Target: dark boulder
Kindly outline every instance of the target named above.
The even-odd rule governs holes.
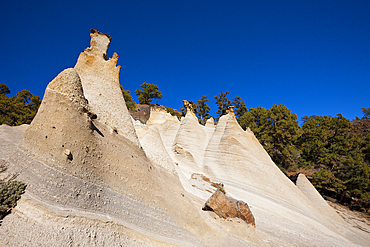
[[[206,202],[202,209],[206,211],[212,211],[216,213],[220,217],[225,219],[228,218],[239,218],[252,225],[255,226],[255,220],[253,215],[247,203],[235,199],[227,196],[218,189]]]

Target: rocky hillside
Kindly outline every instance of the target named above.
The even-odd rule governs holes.
[[[107,50],[111,41],[110,36],[92,29],[90,46],[81,53],[74,68],[65,69],[49,83],[39,110],[31,124],[17,127],[0,126],[0,157],[8,166],[8,173],[19,174],[17,179],[28,185],[18,204],[0,223],[0,246],[220,246],[369,246],[370,236],[368,232],[350,225],[331,208],[303,175],[298,176],[297,184],[292,183],[278,168],[250,130],[244,131],[239,125],[232,110],[220,118],[216,127],[212,119],[201,126],[190,108],[181,120],[159,107],[142,110],[145,114],[135,120],[130,116],[120,89],[118,55],[114,53],[112,58],[107,59]]]

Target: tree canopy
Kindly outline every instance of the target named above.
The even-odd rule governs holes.
[[[124,86],[120,85],[120,88],[122,92],[126,105],[129,110],[135,110],[136,106],[136,104],[131,95],[130,91],[128,90],[123,89],[123,87]]]
[[[208,119],[210,115],[210,109],[211,109],[207,103],[206,102],[210,101],[207,99],[208,95],[202,95],[201,99],[199,99],[195,105],[196,113],[198,117],[200,120],[200,122],[204,124],[203,121]]]
[[[24,89],[16,94],[16,96],[8,97],[7,98],[6,94],[10,94],[10,90],[8,88],[6,84],[0,84],[0,124],[6,123],[12,125],[30,124],[32,120],[36,114],[39,107],[41,103],[41,99],[37,96],[31,94],[30,91]]]
[[[363,118],[365,119],[369,119],[370,117],[370,108],[362,108],[362,111],[364,115]]]
[[[228,109],[231,104],[231,102],[227,97],[227,96],[229,93],[227,90],[225,93],[221,91],[219,95],[214,96],[214,97],[216,100],[216,104],[218,109],[216,112],[216,120],[218,121],[220,117],[226,114]]]
[[[0,84],[0,95],[5,95],[10,94],[10,91],[7,85],[3,84]]]
[[[366,200],[370,200],[370,168],[369,164],[365,162],[365,154],[362,150],[366,141],[361,134],[351,132],[352,127],[351,122],[338,113],[336,117],[322,116],[318,116],[304,117],[302,128],[303,132],[299,139],[301,154],[299,164],[304,167],[319,169],[313,174],[312,181],[313,185],[320,191],[326,190],[333,191],[340,196],[340,200],[344,200],[345,195]]]
[[[276,164],[282,169],[286,169],[294,165],[295,165],[297,157],[297,151],[294,144],[298,134],[299,128],[296,114],[291,112],[285,105],[274,105],[269,110],[262,107],[251,108],[240,117],[238,121],[242,128],[250,128]]]
[[[162,99],[162,94],[159,90],[157,85],[155,84],[144,82],[144,83],[140,85],[141,89],[136,89],[135,92],[138,97],[139,103],[142,104],[150,104],[150,102],[154,99]]]
[[[234,113],[237,119],[239,119],[244,113],[248,111],[247,107],[246,107],[245,103],[240,96],[236,96],[232,101],[231,103],[234,107]]]

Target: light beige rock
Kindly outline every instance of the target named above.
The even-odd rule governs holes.
[[[172,160],[167,152],[160,135],[158,128],[156,126],[153,126],[149,127],[145,136],[140,141],[143,148],[147,156],[153,163],[158,165],[162,167],[171,173],[176,174],[175,166],[175,162]]]
[[[200,172],[200,167],[203,162],[204,153],[207,142],[207,135],[204,129],[204,126],[201,126],[198,122],[198,120],[192,111],[188,111],[185,117],[181,121],[180,127],[174,141],[172,149],[174,150],[176,155],[176,159],[181,160],[188,160],[189,164],[192,163],[191,166],[193,170],[189,174],[189,178],[191,173]]]
[[[189,114],[196,118],[196,116],[195,116],[193,107],[187,100],[183,100],[183,105],[186,109],[187,114]]]
[[[155,107],[151,107],[150,110],[150,116],[146,124],[147,125],[149,126],[154,125],[159,125],[163,123],[168,120],[172,120],[176,122],[179,122],[177,118],[178,117],[173,116],[165,110],[160,108]]]
[[[341,223],[326,218],[315,206],[280,170],[273,162],[250,129],[244,131],[237,122],[233,111],[229,110],[228,114],[221,117],[216,127],[212,127],[211,123],[204,126],[198,125],[197,119],[190,114],[183,118],[173,143],[172,155],[170,154],[178,165],[176,167],[182,184],[186,191],[205,201],[211,196],[207,190],[201,190],[197,187],[206,187],[203,183],[189,176],[194,172],[201,173],[215,181],[222,182],[230,195],[246,202],[251,206],[251,210],[255,216],[256,220],[257,231],[272,242],[280,246],[298,245],[302,246],[323,245],[337,243],[334,245],[352,245],[344,238],[348,237],[355,243],[366,243],[366,238],[356,238],[352,236],[362,236],[360,232],[354,233],[356,229],[349,229]],[[174,132],[162,132],[160,136],[166,136],[170,140]],[[161,131],[163,126],[158,118],[156,127]],[[301,237],[292,237],[292,231],[298,231]],[[327,236],[330,240],[326,240],[322,236]],[[205,153],[200,152],[202,146]],[[207,139],[206,144],[203,139]]]
[[[303,193],[315,206],[320,213],[324,216],[343,224],[345,224],[345,222],[342,217],[339,216],[332,207],[328,205],[328,204],[319,193],[306,177],[304,174],[299,174],[296,183],[296,185]]]
[[[214,129],[215,125],[214,122],[214,118],[212,117],[210,118],[206,121],[206,122],[205,126],[208,127],[213,127]]]
[[[171,158],[173,158],[173,153],[172,149],[173,143],[177,133],[180,126],[180,123],[177,117],[173,116],[166,111],[162,110],[159,108],[151,108],[150,114],[150,118],[148,120],[146,125],[149,126],[156,126],[159,130],[161,137],[162,140],[168,153],[169,153]]]
[[[148,130],[148,126],[144,124],[143,124],[138,120],[134,121],[132,118],[134,126],[136,132],[139,139],[139,140],[143,138],[146,134]]]
[[[119,78],[120,66],[117,66],[118,56],[115,52],[110,60],[107,60],[107,51],[111,40],[110,36],[92,29],[90,34],[91,38],[90,47],[85,49],[80,55],[74,68],[80,76],[83,88],[84,94],[89,103],[92,112],[96,113],[99,121],[113,128],[116,128],[118,132],[124,136],[136,145],[139,146],[140,144],[135,131],[120,88]]]
[[[25,132],[24,137],[20,145],[21,149],[16,151],[11,158],[11,162],[17,171],[21,171],[18,178],[27,184],[27,195],[29,199],[38,203],[57,214],[71,213],[81,215],[100,220],[111,220],[145,235],[152,235],[154,239],[174,244],[179,243],[183,245],[202,245],[206,238],[211,238],[213,234],[211,227],[201,218],[200,210],[195,207],[190,197],[186,196],[180,182],[166,162],[173,162],[168,158],[161,161],[162,156],[151,156],[159,165],[153,164],[147,157],[142,149],[118,133],[112,132],[110,127],[90,117],[89,113],[80,102],[85,102],[83,95],[79,95],[79,99],[70,99],[67,88],[82,88],[78,76],[72,76],[70,81],[58,80],[76,72],[73,68],[64,71],[53,80],[52,86],[47,88],[40,108],[35,118]],[[150,136],[160,139],[158,132],[153,125]],[[58,85],[62,83],[71,83],[69,87]],[[161,145],[161,143],[151,143],[155,145]],[[151,142],[149,138],[144,143]],[[46,241],[42,237],[39,241]],[[162,151],[166,152],[163,146]]]

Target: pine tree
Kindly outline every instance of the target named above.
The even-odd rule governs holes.
[[[200,121],[200,122],[204,124],[204,120],[206,120],[209,118],[210,112],[210,108],[208,104],[205,103],[209,101],[208,98],[207,100],[208,95],[202,95],[201,99],[199,99],[195,105],[196,113]]]
[[[154,99],[162,99],[162,93],[158,90],[158,86],[155,84],[145,82],[139,86],[143,89],[136,89],[135,92],[138,97],[140,105],[141,104],[150,104],[150,102]]]
[[[237,119],[239,119],[244,113],[248,111],[247,107],[246,107],[245,103],[240,96],[234,97],[231,103],[234,107],[234,113]]]
[[[364,115],[363,118],[365,119],[369,119],[370,117],[370,108],[362,108],[362,111]]]
[[[302,167],[315,168],[319,170],[313,174],[312,184],[321,192],[334,191],[337,195],[342,202],[346,196],[353,197],[365,200],[370,200],[370,168],[369,164],[365,162],[366,153],[362,151],[366,139],[360,134],[350,132],[352,127],[351,122],[340,114],[335,117],[323,116],[318,116],[304,117],[302,128],[303,132],[299,140],[301,152],[301,157],[298,162]]]
[[[5,95],[10,94],[10,91],[7,85],[3,84],[0,84],[0,95]]]
[[[227,90],[225,93],[221,91],[219,95],[214,96],[214,97],[216,100],[216,104],[218,108],[218,109],[216,112],[216,121],[218,121],[220,117],[226,114],[228,109],[231,104],[231,102],[232,101],[228,100],[227,96],[229,93]]]
[[[120,85],[120,88],[122,92],[125,102],[126,105],[129,110],[135,110],[136,106],[136,104],[131,95],[130,91],[128,90],[123,89],[123,87],[124,86]]]
[[[296,114],[292,114],[290,110],[284,105],[273,105],[270,110],[262,107],[251,108],[239,118],[239,122],[242,128],[246,129],[248,127],[252,130],[257,138],[276,164],[283,170],[287,169],[293,166],[297,163],[297,159],[298,151],[294,144],[299,132],[299,128]]]
[[[6,123],[12,125],[30,124],[32,120],[36,114],[39,107],[41,103],[41,99],[37,96],[31,94],[30,91],[24,89],[23,91],[18,92],[16,96],[8,97],[5,95],[10,93],[8,87],[4,84],[0,84],[0,124]]]

